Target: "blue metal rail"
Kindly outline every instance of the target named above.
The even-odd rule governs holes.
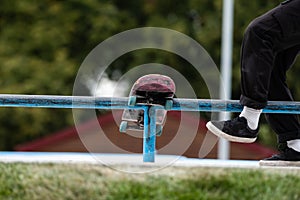
[[[63,96],[41,95],[20,95],[0,94],[0,107],[29,107],[52,108],[97,109],[124,109],[128,108],[135,109],[140,109],[144,107],[144,105],[128,106],[128,97],[102,97],[80,96]],[[174,100],[173,106],[170,110],[191,111],[214,112],[239,112],[243,109],[238,100],[224,100],[202,99],[190,99],[178,98]],[[265,113],[275,113],[296,114],[300,114],[300,102],[291,102],[273,101],[269,101],[268,104],[263,111]]]
[[[162,109],[161,106],[142,105],[128,106],[129,97],[102,97],[80,96],[62,96],[40,95],[22,95],[0,94],[0,107],[28,107],[51,108],[93,109],[139,109],[144,110],[144,116],[145,122],[144,126],[143,149],[143,156],[144,162],[154,162],[155,156],[156,134],[156,129],[155,125],[156,117],[155,113],[157,109]],[[229,100],[225,101],[223,100],[201,99],[190,99],[178,98],[174,100],[171,110],[184,111],[221,112],[225,111],[228,112],[239,112],[243,109],[238,100]],[[270,101],[263,111],[265,113],[299,114],[300,114],[300,102],[282,102]]]

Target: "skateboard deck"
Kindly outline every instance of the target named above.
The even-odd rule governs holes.
[[[129,97],[128,105],[135,106],[133,105],[140,104],[162,106],[162,109],[158,109],[156,112],[156,129],[157,135],[160,135],[163,127],[165,123],[166,119],[167,110],[172,108],[173,102],[172,100],[174,96],[175,92],[175,83],[170,77],[158,74],[150,74],[142,77],[137,80],[133,85],[130,92]],[[122,115],[122,121],[120,125],[120,132],[126,132],[126,130],[131,130],[144,131],[144,114],[143,110],[125,109]]]

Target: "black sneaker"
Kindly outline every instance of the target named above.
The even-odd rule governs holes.
[[[294,149],[288,147],[286,143],[280,143],[278,146],[279,153],[274,155],[269,158],[264,159],[259,162],[260,166],[296,166],[300,167],[300,152],[295,151]]]
[[[218,136],[226,139],[230,141],[237,142],[246,143],[250,143],[254,142],[257,138],[258,132],[258,128],[255,130],[253,130],[248,127],[246,118],[242,117],[238,117],[231,120],[225,121],[211,121],[206,124],[206,126],[210,132],[211,132]]]

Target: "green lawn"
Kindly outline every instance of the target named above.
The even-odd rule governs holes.
[[[116,171],[106,167],[96,165],[74,164],[23,164],[19,163],[11,164],[0,163],[0,199],[14,199],[30,200],[39,199],[46,200],[51,199],[55,200],[62,199],[116,199],[120,200],[127,199],[181,199],[185,200],[192,199],[255,199],[264,200],[300,199],[300,170],[277,170],[257,169],[253,170],[245,169],[200,168],[169,167],[153,173],[143,174],[129,174]]]

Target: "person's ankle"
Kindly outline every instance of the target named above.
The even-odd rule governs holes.
[[[258,128],[259,120],[261,112],[262,114],[262,109],[255,109],[245,106],[244,105],[243,110],[239,116],[239,117],[243,117],[247,120],[247,124],[250,129],[255,130]]]

